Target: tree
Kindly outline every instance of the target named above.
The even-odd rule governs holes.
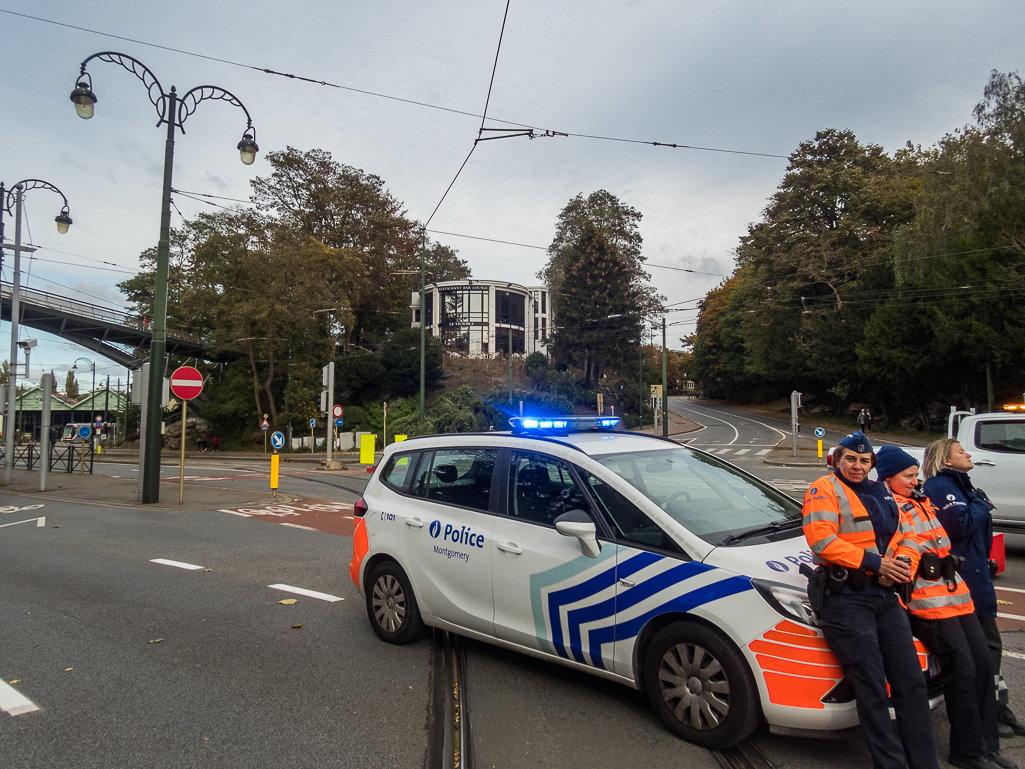
[[[73,401],[76,401],[80,398],[79,385],[75,377],[74,371],[69,369],[66,376],[65,385],[65,393],[68,398]]]
[[[420,391],[420,330],[416,328],[404,328],[392,334],[384,344],[381,360],[387,389],[394,396],[410,396]],[[440,382],[443,374],[443,351],[440,339],[428,335],[426,339],[425,362],[425,387],[430,390]]]
[[[548,263],[537,275],[550,289],[554,314],[557,318],[561,312],[562,284],[576,257],[573,250],[589,227],[602,234],[609,247],[619,255],[628,273],[632,287],[637,292],[639,305],[647,316],[661,311],[663,298],[659,296],[656,290],[647,285],[651,277],[642,269],[645,258],[641,253],[642,239],[637,226],[643,216],[635,209],[620,202],[618,198],[605,190],[599,190],[584,198],[581,193],[569,201],[559,214],[556,224],[556,233],[548,249]]]
[[[553,350],[556,356],[581,366],[587,384],[598,383],[605,369],[618,367],[622,363],[625,350],[632,347],[631,341],[637,339],[641,309],[640,293],[635,286],[629,264],[608,241],[603,232],[587,224],[581,231],[579,241],[566,251],[567,262],[557,307],[557,322],[552,338]]]

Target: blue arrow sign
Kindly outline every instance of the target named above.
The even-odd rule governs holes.
[[[340,427],[342,427],[344,423],[344,418],[338,418],[336,419],[335,420],[335,426]]]
[[[820,427],[814,429],[814,435],[818,438],[823,438],[825,435],[825,429]]]
[[[86,439],[90,437],[92,433],[92,427],[85,425],[83,425],[78,428],[78,436],[83,439]]]
[[[280,449],[283,447],[285,440],[284,434],[278,431],[270,435],[270,440],[271,444],[274,449]]]

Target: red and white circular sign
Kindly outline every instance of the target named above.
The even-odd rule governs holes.
[[[170,388],[174,395],[182,400],[190,400],[195,398],[202,392],[203,384],[203,378],[199,371],[193,367],[183,366],[174,371],[171,377],[170,384]]]
[[[335,405],[332,411],[334,418],[342,418],[344,411],[342,405]]]

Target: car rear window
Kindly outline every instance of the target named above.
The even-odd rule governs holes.
[[[1025,423],[1015,420],[1006,421],[989,421],[979,422],[976,427],[976,444],[979,449],[998,452],[1015,453],[1025,453]]]
[[[418,452],[410,453],[395,454],[389,460],[382,473],[381,480],[384,484],[396,490],[403,492],[407,490],[412,470],[415,466]]]
[[[432,501],[484,511],[489,511],[492,478],[497,456],[497,449],[445,449],[435,451],[428,472],[424,466],[429,463],[423,462],[415,491]]]

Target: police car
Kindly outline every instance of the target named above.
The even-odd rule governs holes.
[[[644,691],[661,719],[675,734],[704,747],[723,748],[744,740],[764,718],[775,733],[818,736],[857,725],[852,691],[811,616],[799,564],[812,561],[802,531],[801,505],[750,475],[710,455],[658,437],[619,431],[616,417],[565,417],[548,419],[514,418],[511,433],[459,434],[416,438],[389,446],[357,506],[350,576],[365,597],[370,624],[381,639],[400,645],[420,638],[430,625],[613,680]]]

